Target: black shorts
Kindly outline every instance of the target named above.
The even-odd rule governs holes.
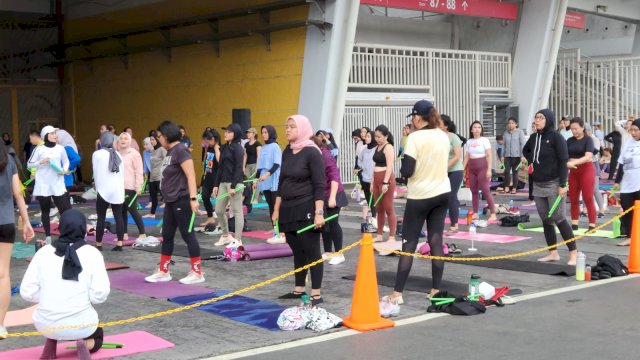
[[[0,243],[9,243],[13,244],[15,242],[16,230],[15,224],[3,224],[5,225],[0,225]]]

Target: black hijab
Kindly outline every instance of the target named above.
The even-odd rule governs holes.
[[[55,253],[58,256],[64,256],[64,260],[62,270],[62,278],[66,280],[73,280],[78,281],[78,274],[82,272],[82,266],[80,261],[76,252],[80,247],[86,245],[85,239],[86,229],[86,218],[81,212],[75,209],[69,209],[61,215],[59,228],[60,232],[59,239],[52,243],[56,250]]]
[[[366,145],[368,149],[372,149],[377,146],[377,144],[375,138],[375,132],[370,130],[369,129],[369,133],[371,136],[371,143],[369,144],[364,143]],[[364,141],[366,141],[365,139]]]
[[[264,129],[266,129],[268,134],[268,140],[264,143],[266,144],[275,143],[277,139],[277,135],[276,131],[274,127],[270,125],[264,125],[266,126],[262,126],[261,130]]]
[[[44,138],[44,145],[47,147],[51,148],[55,147],[56,143],[49,141],[49,134],[46,134]]]

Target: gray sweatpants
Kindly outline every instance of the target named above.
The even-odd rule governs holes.
[[[227,196],[220,200],[216,200],[215,212],[224,236],[229,234],[228,220],[226,216],[226,208],[230,201],[231,204],[230,208],[234,215],[235,225],[235,234],[234,238],[241,240],[242,236],[242,230],[244,226],[244,221],[242,205],[242,190],[236,192],[234,196]],[[219,185],[218,196],[229,192],[231,188],[231,183],[226,182]]]

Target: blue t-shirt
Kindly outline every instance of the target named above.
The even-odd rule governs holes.
[[[275,163],[281,166],[263,182],[258,182],[258,191],[263,191],[268,190],[274,192],[278,190],[278,186],[280,171],[282,164],[282,151],[277,143],[273,142],[268,144],[263,145],[257,163],[258,177],[270,170]]]

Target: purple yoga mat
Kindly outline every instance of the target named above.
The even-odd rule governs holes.
[[[254,251],[263,251],[280,250],[285,249],[290,250],[290,248],[288,244],[276,244],[261,243],[257,244],[250,244],[244,245],[245,251],[249,253],[253,252]]]
[[[111,283],[111,287],[127,292],[152,298],[164,298],[211,293],[216,290],[198,286],[181,284],[175,280],[167,282],[149,283],[145,282],[144,278],[150,274],[129,270],[122,270],[124,271],[109,272],[109,278]]]
[[[255,260],[268,259],[282,257],[288,257],[294,255],[290,249],[272,249],[274,250],[254,251],[249,253],[250,260]]]
[[[117,235],[115,234],[109,233],[105,233],[102,240],[103,244],[114,245],[115,247],[117,240]],[[136,238],[131,238],[131,237],[126,240],[123,241],[123,245],[126,246],[130,246],[135,242]],[[88,235],[85,237],[85,241],[94,243],[96,242],[96,238],[97,237]]]

